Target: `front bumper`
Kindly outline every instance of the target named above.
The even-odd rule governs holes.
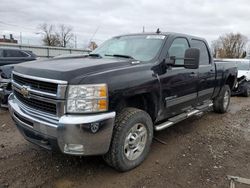
[[[39,115],[34,113],[26,107],[24,106],[11,94],[9,97],[9,110],[11,114],[12,118],[15,122],[19,130],[27,140],[44,148],[49,149],[59,149],[63,153],[75,155],[82,155],[86,156],[91,155],[100,155],[105,154],[108,150],[110,145],[114,123],[115,116],[115,112],[104,113],[100,114],[92,115],[65,115],[57,119],[51,119],[42,115],[43,114]]]

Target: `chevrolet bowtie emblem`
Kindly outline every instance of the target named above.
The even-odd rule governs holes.
[[[20,93],[26,98],[30,97],[29,96],[29,89],[31,89],[27,86],[22,86],[21,90],[20,88]]]

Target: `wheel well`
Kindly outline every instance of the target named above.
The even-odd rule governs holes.
[[[116,105],[115,109],[118,113],[123,109],[127,107],[132,107],[140,109],[145,111],[149,114],[153,121],[156,119],[158,106],[158,100],[156,95],[152,94],[139,94],[137,95],[125,98]]]
[[[226,81],[226,85],[229,85],[230,89],[232,90],[234,86],[235,82],[235,76],[230,75],[227,79]]]

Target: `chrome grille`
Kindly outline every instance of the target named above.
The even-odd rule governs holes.
[[[21,85],[25,85],[30,87],[30,88],[39,90],[45,92],[53,93],[56,94],[57,92],[57,90],[58,84],[45,82],[36,80],[31,80],[33,79],[26,78],[13,74],[13,81]]]
[[[35,99],[31,98],[27,98],[23,97],[23,95],[15,90],[14,93],[15,97],[21,102],[27,106],[33,108],[37,110],[43,111],[47,113],[49,113],[55,115],[56,115],[57,110],[56,109],[56,104],[51,103]]]
[[[67,82],[65,81],[48,79],[20,74],[13,71],[12,80],[12,84],[14,92],[13,92],[16,99],[21,103],[20,105],[25,107],[25,106],[29,108],[32,114],[32,109],[34,109],[34,113],[41,112],[45,115],[48,115],[52,117],[59,117],[65,113],[64,107],[65,105],[65,94],[67,86]],[[23,91],[24,87],[27,93],[28,91],[28,97],[26,92],[24,95]]]

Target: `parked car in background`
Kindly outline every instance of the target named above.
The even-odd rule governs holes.
[[[240,60],[236,60],[236,64],[238,69],[238,78],[239,78],[243,76],[247,77],[246,78],[246,81],[250,81],[250,60],[242,59],[238,59]]]
[[[241,95],[247,97],[249,97],[250,95],[250,59],[219,59],[218,61],[234,63],[236,64],[238,71],[237,79],[237,83],[235,87],[232,92],[232,95]]]
[[[250,95],[250,60],[242,59],[238,59],[240,60],[236,60],[236,64],[238,69],[238,85],[237,83],[236,88],[233,93],[235,95],[242,95],[246,97],[249,97]]]
[[[11,87],[11,82],[10,77],[11,79],[11,73],[14,67],[14,65],[24,62],[28,61],[32,61],[37,59],[37,56],[31,51],[22,50],[18,49],[10,49],[0,48],[0,107],[6,107],[8,102],[7,101],[8,97],[12,90]]]
[[[18,49],[10,49],[0,48],[0,67],[4,65],[12,64],[16,64],[28,61],[36,60],[37,58],[37,56],[31,51],[22,50]]]
[[[8,105],[8,97],[11,93],[12,92],[11,79],[11,75],[13,68],[14,70],[14,65],[6,65],[1,67],[0,78],[0,107],[7,107]]]

